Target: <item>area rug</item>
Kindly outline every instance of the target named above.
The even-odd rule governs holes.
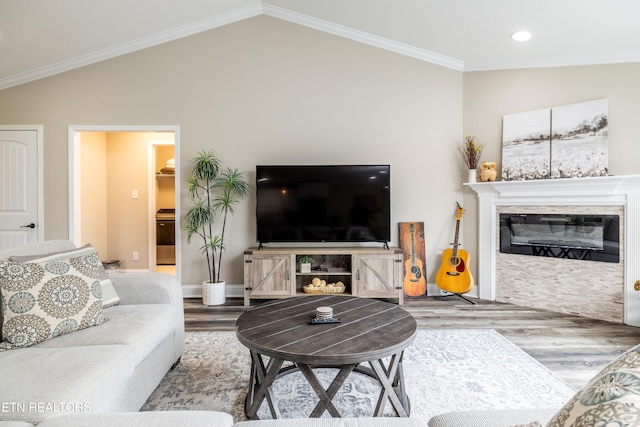
[[[411,417],[429,418],[440,413],[461,410],[560,407],[576,393],[573,388],[494,330],[420,330],[416,339],[404,353],[404,368],[407,393],[410,399]],[[234,332],[187,332],[186,347],[180,366],[168,373],[141,410],[212,410],[230,413],[236,421],[244,420],[244,400],[248,387],[250,362],[248,349],[237,340]],[[273,386],[282,418],[307,417],[319,400],[300,372],[277,379]],[[352,374],[334,399],[334,403],[343,417],[369,416],[373,413],[380,388],[374,380],[364,375]],[[326,388],[337,371],[332,369],[320,369],[318,375]],[[258,414],[261,419],[271,418],[266,401]],[[389,404],[384,415],[394,415]]]

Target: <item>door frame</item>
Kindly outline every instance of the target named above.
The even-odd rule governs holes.
[[[148,176],[148,198],[149,230],[148,234],[149,238],[148,244],[149,250],[149,258],[150,266],[157,266],[157,251],[156,253],[157,241],[156,219],[155,215],[157,207],[156,203],[155,186],[157,166],[155,161],[156,149],[159,146],[174,146],[174,156],[177,165],[178,161],[175,141],[163,140],[148,140],[148,170],[153,172]],[[176,202],[180,200],[178,192],[179,182],[179,167],[177,167],[175,173],[176,173],[175,182],[175,196]],[[177,255],[177,242],[180,230],[176,230],[176,270],[178,261]],[[180,218],[178,214],[178,203],[176,203],[176,218]]]
[[[35,131],[37,135],[37,145],[36,149],[37,155],[37,168],[36,172],[37,192],[37,198],[38,202],[37,211],[37,230],[36,235],[37,242],[42,242],[44,239],[44,231],[45,227],[44,222],[44,165],[43,134],[43,125],[0,125],[0,131]]]
[[[180,218],[180,203],[181,198],[180,185],[180,126],[169,125],[147,126],[83,125],[68,125],[69,178],[69,237],[76,245],[80,245],[81,215],[80,149],[82,132],[174,132],[174,151],[176,162],[175,193],[176,201],[176,218]],[[180,281],[181,271],[181,232],[180,227],[176,227],[176,277]],[[149,257],[149,271],[154,271],[155,265],[150,264],[155,261],[155,257]],[[153,223],[149,222],[149,227],[155,227],[155,217]]]

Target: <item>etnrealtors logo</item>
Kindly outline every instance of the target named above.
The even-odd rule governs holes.
[[[69,402],[0,402],[0,413],[16,413],[20,412],[25,413],[59,413],[82,412],[90,412],[90,404],[77,402],[73,403]]]

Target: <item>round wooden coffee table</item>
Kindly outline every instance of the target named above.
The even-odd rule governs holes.
[[[377,379],[382,387],[373,416],[382,416],[386,402],[390,401],[395,413],[402,417],[409,417],[409,403],[405,390],[402,363],[403,352],[415,338],[417,333],[417,323],[409,313],[395,305],[377,300],[343,296],[330,295],[302,297],[271,301],[244,313],[237,319],[236,334],[240,342],[249,348],[251,356],[251,369],[249,390],[245,402],[245,412],[248,419],[258,419],[257,412],[266,398],[273,418],[281,418],[271,386],[278,377],[299,369],[320,399],[309,417],[319,417],[327,410],[332,417],[341,417],[332,400],[349,375],[353,372],[365,374]],[[342,323],[316,324],[309,323],[314,316],[316,308],[323,306],[333,307],[333,316],[340,319]],[[320,382],[312,369],[336,367],[340,370],[326,390]],[[291,366],[282,367],[286,361],[293,362]],[[265,363],[265,356],[270,360]]]

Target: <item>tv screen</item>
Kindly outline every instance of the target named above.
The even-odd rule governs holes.
[[[390,241],[390,165],[344,165],[322,166],[297,165],[287,166],[264,166],[258,165],[256,170],[257,226],[257,241],[261,243],[274,242],[381,242],[386,243]]]

